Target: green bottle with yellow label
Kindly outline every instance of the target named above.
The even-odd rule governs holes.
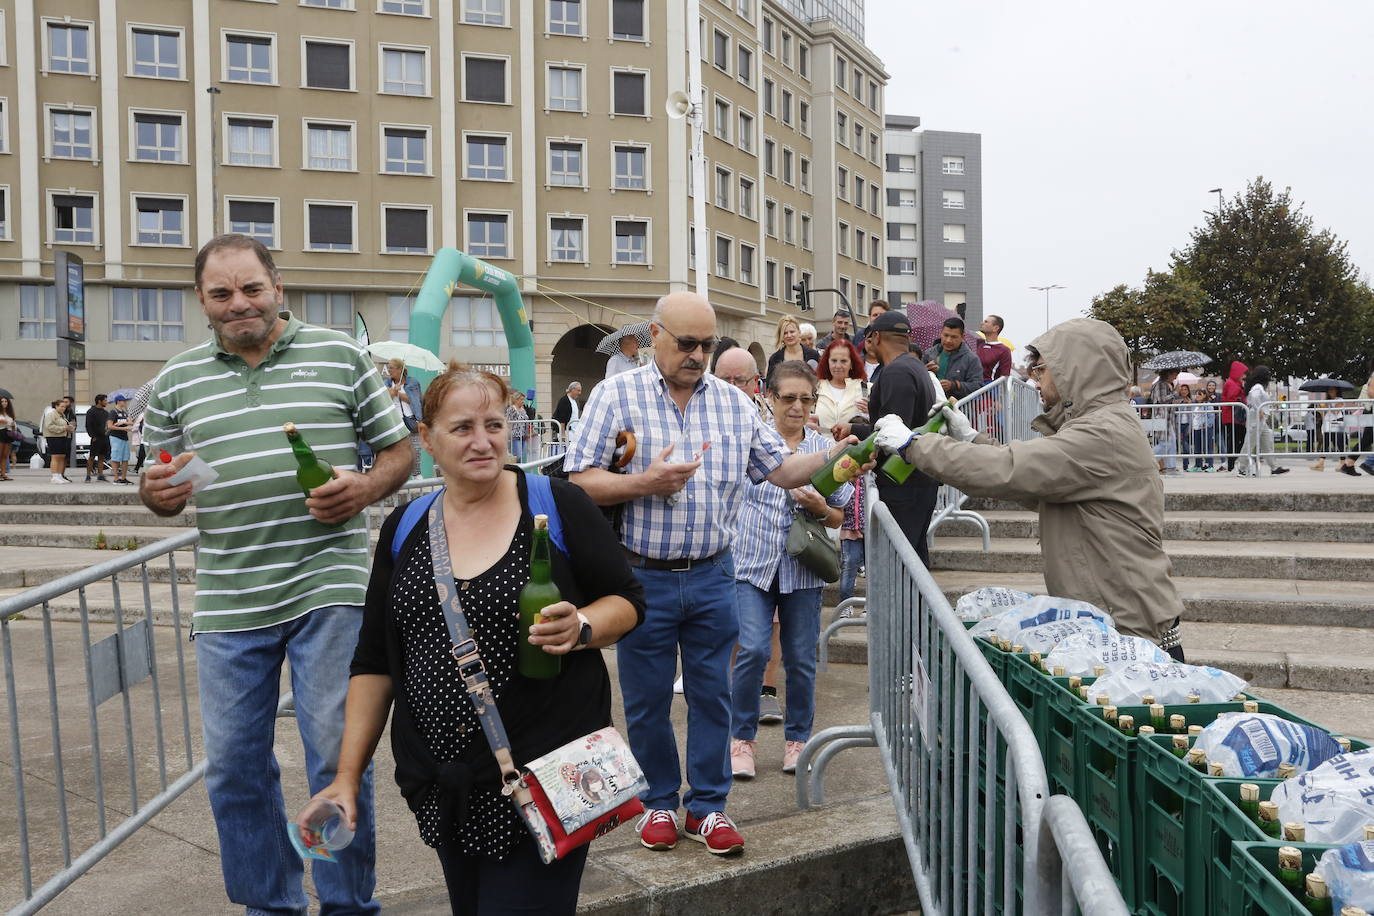
[[[845,483],[850,482],[859,476],[860,468],[872,458],[876,445],[876,431],[867,438],[846,448],[825,464],[811,476],[810,483],[822,497],[828,498]]]

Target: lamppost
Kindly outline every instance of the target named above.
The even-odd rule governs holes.
[[[1220,218],[1224,205],[1223,193],[1222,188],[1218,187],[1218,188],[1209,189],[1209,193],[1215,193],[1218,197],[1218,207],[1217,214]]]
[[[206,91],[210,98],[210,113],[212,152],[211,161],[212,235],[216,236],[220,234],[221,209],[218,191],[218,171],[220,164],[219,126],[217,116],[217,103],[221,90],[216,86],[209,86]]]
[[[1058,289],[1063,289],[1067,287],[1057,284],[1052,285],[1034,286],[1030,286],[1031,289],[1044,292],[1046,300],[1046,329],[1048,332],[1050,325],[1050,291]]]

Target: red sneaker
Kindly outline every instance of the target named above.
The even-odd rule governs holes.
[[[722,812],[710,812],[705,818],[699,819],[695,818],[689,813],[686,819],[685,836],[705,844],[710,853],[718,855],[728,855],[743,852],[744,840],[731,820]]]
[[[667,809],[650,809],[642,816],[636,826],[642,845],[653,850],[672,850],[678,843],[678,827],[675,812]]]

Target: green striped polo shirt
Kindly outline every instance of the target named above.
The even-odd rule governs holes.
[[[294,619],[318,607],[364,604],[369,562],[367,523],[362,514],[341,525],[324,525],[310,515],[295,476],[297,467],[281,425],[293,421],[319,458],[335,466],[354,467],[359,437],[377,451],[409,436],[401,417],[366,351],[343,333],[307,325],[283,311],[288,327],[256,368],[221,347],[216,337],[169,360],[157,376],[145,416],[145,439],[153,449],[195,450],[220,476],[194,496],[200,536],[193,632],[258,629]]]

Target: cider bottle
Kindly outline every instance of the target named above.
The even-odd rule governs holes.
[[[1300,850],[1291,846],[1281,846],[1278,852],[1278,876],[1281,882],[1294,896],[1301,897],[1303,889],[1302,856]]]
[[[1306,910],[1315,916],[1331,916],[1333,904],[1331,898],[1329,889],[1321,876],[1314,874],[1308,874],[1305,879],[1305,894],[1303,901]]]
[[[544,622],[541,610],[562,600],[560,591],[551,579],[550,547],[547,515],[535,515],[533,541],[530,560],[530,578],[521,591],[518,602],[520,619],[517,669],[522,676],[535,679],[547,679],[555,677],[561,672],[561,656],[550,654],[529,642],[530,626]]]
[[[1261,801],[1258,805],[1258,819],[1257,823],[1266,836],[1276,839],[1281,838],[1282,828],[1279,818],[1277,802],[1269,801]]]
[[[282,427],[290,445],[294,457],[298,465],[296,478],[305,495],[309,497],[313,489],[324,484],[335,477],[335,472],[332,466],[317,457],[303,436],[292,422],[286,422]]]
[[[1249,783],[1243,783],[1239,788],[1239,806],[1242,812],[1253,822],[1258,823],[1259,819],[1259,788],[1257,784]]]
[[[859,476],[861,466],[870,460],[876,447],[876,431],[867,438],[846,448],[819,468],[810,478],[810,483],[822,497],[829,497],[842,485],[853,480]]]
[[[904,483],[915,469],[899,454],[894,453],[886,459],[879,469],[882,475],[898,485]],[[944,427],[945,419],[942,409],[946,403],[953,408],[956,403],[955,399],[951,398],[944,402],[936,402],[932,407],[927,423],[911,432],[919,435],[937,433]]]

